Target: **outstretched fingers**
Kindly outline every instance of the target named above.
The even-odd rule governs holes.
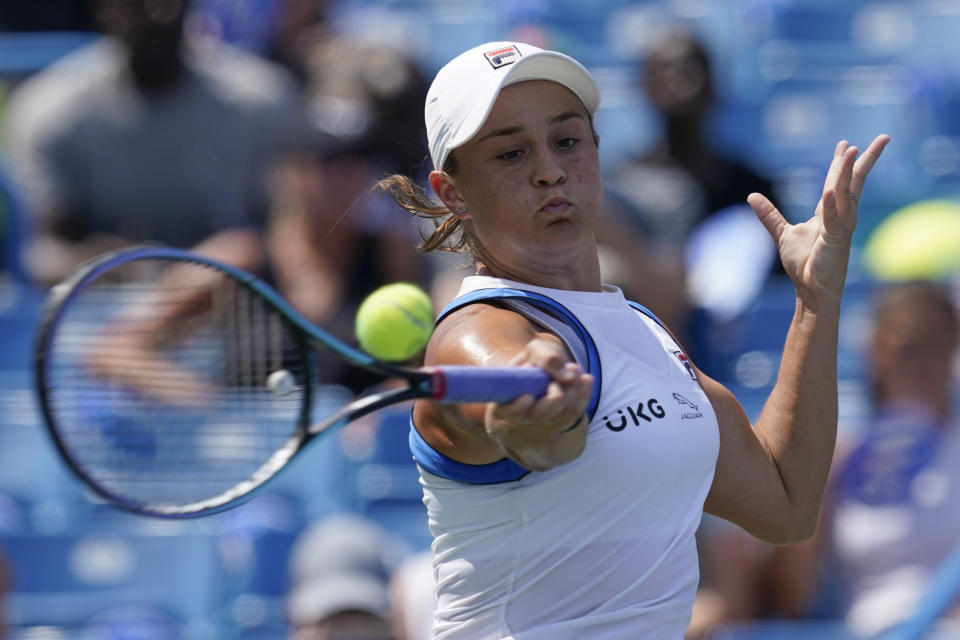
[[[890,137],[886,134],[882,134],[877,136],[859,158],[854,165],[850,187],[850,193],[859,197],[862,193],[866,178],[879,158],[886,146],[890,142]]]
[[[835,155],[831,168],[825,181],[821,205],[818,209],[825,229],[829,234],[842,234],[856,225],[856,200],[853,196],[851,189],[853,170],[859,151],[857,147],[841,143],[843,147],[840,155]]]
[[[748,196],[747,201],[760,221],[774,240],[778,247],[782,236],[789,223],[770,200],[762,194],[758,193],[752,193]]]
[[[835,147],[833,156],[829,166],[823,188],[822,195],[826,194],[827,190],[836,182],[841,172],[845,154],[848,150],[850,146],[848,140],[840,140]]]

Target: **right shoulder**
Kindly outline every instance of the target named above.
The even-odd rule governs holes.
[[[445,364],[476,364],[481,365],[498,364],[492,361],[499,354],[512,356],[513,350],[508,347],[529,342],[537,334],[533,324],[521,314],[488,301],[470,303],[454,310],[444,316],[435,328],[428,344],[425,363],[432,365]]]

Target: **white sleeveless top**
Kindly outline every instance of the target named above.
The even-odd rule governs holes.
[[[717,418],[679,347],[657,321],[631,307],[619,289],[605,284],[602,293],[547,289],[489,277],[466,277],[460,295],[483,289],[513,288],[547,296],[570,311],[589,333],[595,346],[593,372],[600,385],[599,402],[593,413],[583,454],[574,461],[543,472],[527,471],[508,460],[490,465],[462,465],[437,453],[412,429],[410,442],[419,467],[433,544],[437,605],[433,635],[437,640],[503,638],[534,640],[642,638],[680,640],[689,622],[699,578],[695,535],[713,478],[719,443]],[[470,481],[451,479],[449,469],[465,471]]]

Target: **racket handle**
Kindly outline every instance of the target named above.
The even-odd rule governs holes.
[[[544,394],[551,379],[543,370],[537,367],[490,367],[445,365],[426,368],[431,374],[434,400],[453,402],[507,402],[527,393],[538,397]]]

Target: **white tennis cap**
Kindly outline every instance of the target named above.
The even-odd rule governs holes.
[[[430,152],[436,169],[442,169],[451,151],[469,141],[482,127],[500,91],[506,86],[528,80],[549,80],[563,85],[577,95],[591,115],[595,113],[599,104],[599,93],[595,82],[587,69],[573,58],[558,52],[544,50],[528,44],[509,42],[490,42],[473,48],[459,55],[440,69],[433,81],[427,95],[425,107],[425,118]]]

